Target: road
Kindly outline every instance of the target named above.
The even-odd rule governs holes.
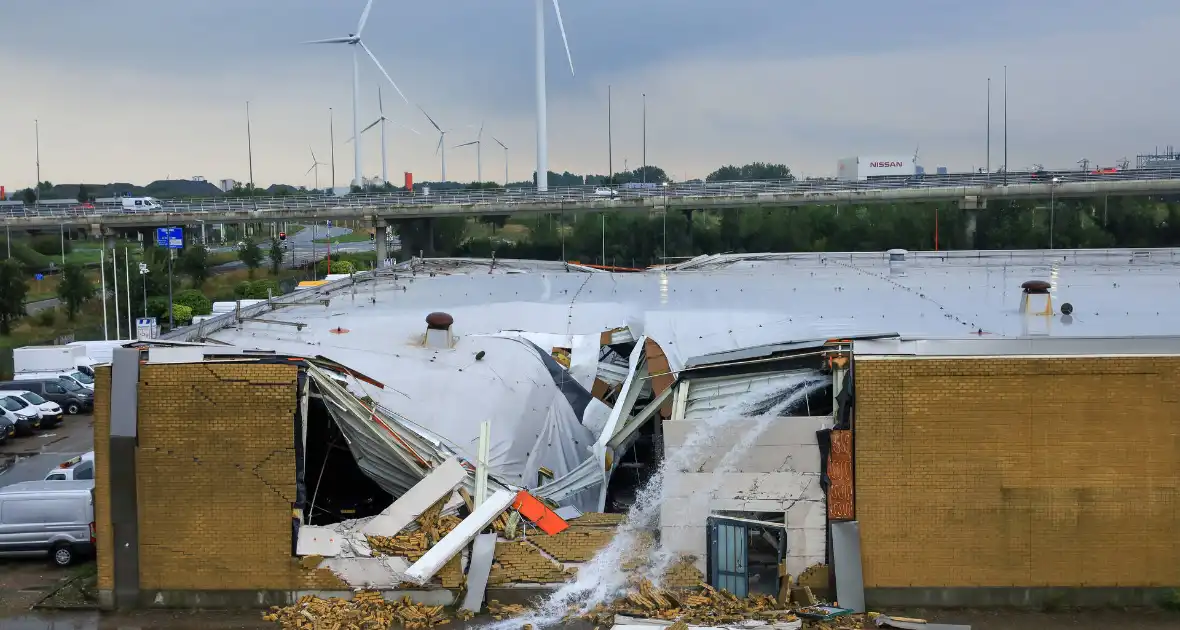
[[[315,243],[314,239],[334,238],[351,234],[353,230],[347,228],[305,225],[303,229],[288,236],[286,241],[287,247],[283,265],[289,267],[296,267],[311,261],[323,258],[327,252],[327,245],[323,243]],[[331,245],[331,252],[353,252],[372,251],[375,245],[372,241],[337,243]],[[232,261],[215,267],[212,269],[216,273],[246,268],[242,261]],[[209,248],[209,252],[234,251],[233,246]]]
[[[61,426],[31,436],[11,439],[0,448],[0,457],[7,455],[17,455],[17,461],[5,471],[0,473],[0,486],[26,481],[43,480],[49,471],[65,460],[93,449],[93,418],[89,415],[67,416]]]

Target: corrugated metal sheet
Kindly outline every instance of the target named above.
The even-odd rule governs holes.
[[[684,416],[685,420],[702,420],[708,418],[740,397],[751,392],[770,389],[776,384],[785,385],[794,381],[801,375],[814,374],[814,370],[798,370],[768,373],[762,373],[728,377],[720,377],[686,380],[684,384],[687,388],[687,402]]]

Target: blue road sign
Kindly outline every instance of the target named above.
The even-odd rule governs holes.
[[[35,275],[35,279],[38,281],[40,281],[44,279],[44,278],[43,274],[39,273],[38,273],[36,274]]]
[[[158,246],[169,249],[183,249],[183,228],[179,227],[167,227],[163,228],[157,228],[156,238]]]

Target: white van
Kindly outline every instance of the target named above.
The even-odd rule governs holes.
[[[157,200],[151,197],[121,197],[122,206],[124,210],[145,212],[154,211],[162,209],[161,203]]]
[[[44,479],[47,481],[93,480],[95,472],[94,465],[94,450],[66,460],[50,471]]]
[[[54,563],[60,566],[68,566],[81,556],[93,556],[95,535],[93,480],[79,481],[35,481],[18,483],[0,487],[0,556],[32,556],[48,554]]]
[[[21,399],[32,407],[36,408],[40,413],[40,429],[53,428],[62,422],[63,410],[58,404],[48,400],[33,391],[4,389],[0,391],[0,396],[10,395]]]
[[[14,381],[29,380],[34,380],[55,379],[71,381],[81,387],[93,392],[94,388],[94,378],[78,370],[65,372],[29,372],[19,373],[14,376]]]

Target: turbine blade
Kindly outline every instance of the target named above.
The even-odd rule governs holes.
[[[477,139],[482,139],[482,135],[484,128],[484,121],[481,120],[481,125],[480,123],[479,131],[477,135]]]
[[[374,0],[368,0],[358,22],[357,30],[355,32],[355,36],[359,38],[366,23],[370,13],[373,1]]]
[[[360,131],[362,134],[377,125],[382,122],[383,119],[378,119],[378,120],[372,123]]]
[[[470,142],[469,142],[458,145],[456,145],[452,148],[459,148],[472,145],[478,144],[478,142],[474,141]]]
[[[442,134],[442,129],[429,115],[420,105],[417,106],[424,115],[436,129]]]
[[[357,44],[365,51],[381,72],[407,104],[409,104],[408,100],[397,85],[390,76],[376,57],[367,47],[363,42],[358,40]]]
[[[422,135],[416,129],[412,127],[402,123],[394,121],[389,121],[412,132],[417,135]]]
[[[353,142],[353,140],[356,138],[354,137],[350,137],[345,143],[347,144]]]
[[[496,137],[492,136],[492,139],[504,149],[506,150],[509,148],[504,145],[505,144],[496,138]]]
[[[569,48],[568,41],[562,18],[561,12],[558,0],[553,0],[553,4],[564,46],[571,71],[571,75],[575,75],[572,59],[572,55]]]
[[[318,163],[313,163],[313,164],[305,173],[305,175],[311,173],[318,165]]]
[[[302,44],[328,44],[347,43],[351,42],[351,38],[345,37],[338,37],[334,38],[306,41],[302,42]]]
[[[318,162],[315,156],[314,151],[310,145],[309,148],[309,154],[310,152],[312,159],[313,157],[313,163],[314,163]]]
[[[383,110],[382,93],[380,85],[379,84],[378,88],[379,112],[383,118]]]
[[[437,146],[436,147],[436,153],[434,154],[438,155],[443,145],[443,136],[440,136],[440,138]]]

